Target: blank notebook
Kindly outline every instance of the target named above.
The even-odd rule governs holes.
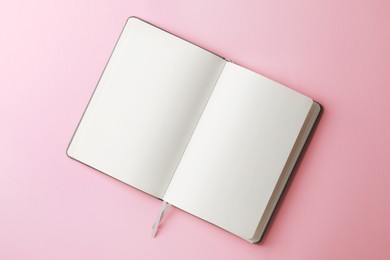
[[[135,17],[130,17],[125,26],[67,150],[69,156],[102,172],[226,230],[253,243],[259,241],[320,111],[320,105],[311,99],[278,83],[233,63],[213,53],[184,40]]]

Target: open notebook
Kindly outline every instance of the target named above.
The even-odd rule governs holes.
[[[278,83],[253,72],[139,19],[131,16],[125,26],[68,148],[67,153],[71,157],[115,178],[224,229],[251,242],[258,242],[262,235],[297,159],[320,111],[320,106],[311,99]]]

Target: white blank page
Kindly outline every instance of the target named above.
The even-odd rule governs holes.
[[[207,101],[224,66],[225,60],[209,52],[138,19],[130,18],[125,27],[104,72],[68,150],[68,155],[109,175],[157,197],[162,198]]]
[[[231,63],[227,63],[215,88],[165,195],[164,199],[175,206],[195,215],[246,239],[252,239],[265,208],[313,102],[308,98],[275,82],[246,69]]]

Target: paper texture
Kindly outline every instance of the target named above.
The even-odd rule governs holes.
[[[187,148],[177,170],[163,199],[178,207],[246,239],[252,238],[279,177],[312,104],[312,100],[271,80],[231,63],[227,63]]]
[[[162,198],[180,159],[225,63],[224,59],[135,18],[130,18],[125,27],[79,126],[68,150],[70,156],[107,174],[157,197]]]

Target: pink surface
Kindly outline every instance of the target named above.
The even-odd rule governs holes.
[[[304,1],[162,1],[136,1],[104,0],[92,1],[60,0],[19,1],[2,1],[0,14],[0,259],[390,259],[390,102],[390,2],[385,0],[371,1]],[[151,228],[161,202],[66,157],[65,150],[127,17],[138,16],[234,61],[239,64],[283,83],[319,101],[325,108],[321,121],[262,244],[252,245],[226,232],[177,209],[171,210],[156,239],[150,238]]]

